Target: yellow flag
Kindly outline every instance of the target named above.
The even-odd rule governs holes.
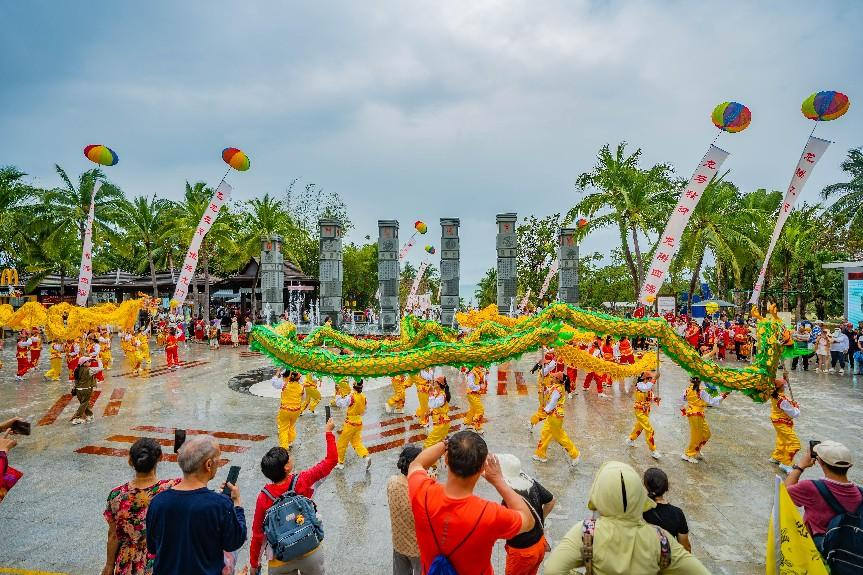
[[[766,575],[828,575],[827,570],[812,538],[802,520],[801,515],[791,499],[781,478],[777,475],[773,509],[769,523],[766,556]]]

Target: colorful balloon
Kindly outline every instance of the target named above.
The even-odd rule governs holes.
[[[415,230],[421,234],[425,234],[427,231],[427,226],[424,222],[420,221],[416,221],[415,224]]]
[[[577,227],[580,229],[584,228],[588,223],[588,220],[584,218],[579,218],[577,221]]]
[[[91,161],[98,164],[106,166],[112,166],[118,164],[118,156],[113,150],[103,145],[89,145],[84,148],[84,155]]]
[[[426,245],[425,247],[425,251],[430,254],[434,254],[436,253],[436,249],[434,246],[430,245]]]
[[[735,102],[724,102],[716,106],[712,114],[712,120],[715,126],[721,130],[732,133],[736,133],[742,131],[748,127],[751,121],[751,113],[748,107],[742,104]]]
[[[817,121],[829,121],[839,118],[847,112],[850,106],[850,102],[847,96],[841,92],[831,91],[823,91],[811,94],[803,103],[801,109],[804,116],[809,119]]]
[[[223,150],[222,155],[223,160],[233,168],[238,171],[247,171],[250,167],[250,161],[247,155],[237,148],[227,148]]]

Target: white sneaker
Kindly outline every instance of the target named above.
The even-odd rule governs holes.
[[[697,459],[700,461],[705,461],[705,459],[702,453],[700,452],[696,455],[696,459]]]
[[[570,459],[569,464],[569,468],[574,469],[579,464],[580,460],[580,456],[577,457],[573,459]]]
[[[78,425],[84,423],[84,420],[79,418],[75,418],[71,420],[72,425]]]
[[[650,452],[650,455],[653,459],[658,460],[662,458],[662,454],[659,452],[655,450]]]
[[[630,439],[631,438],[627,437],[624,442],[627,446],[631,447],[635,446],[635,441]]]
[[[387,414],[392,414],[393,412],[392,408],[391,407],[388,403],[385,403],[384,407]]]
[[[370,456],[366,456],[365,459],[365,471],[368,473],[372,464],[372,460]]]
[[[790,466],[782,464],[781,463],[778,467],[783,473],[787,474],[791,472],[793,468]]]
[[[684,454],[681,457],[682,460],[690,463],[697,464],[699,463],[699,460],[695,458],[690,457]]]
[[[839,373],[840,376],[844,375],[844,369],[840,369],[838,373]]]
[[[342,463],[338,463],[334,468],[334,469],[339,470],[343,470],[344,468],[344,464]]]
[[[828,373],[833,374],[835,370],[832,367],[828,369],[827,372]]]
[[[769,462],[773,464],[779,464],[780,462],[780,461],[772,457],[768,459]]]
[[[605,399],[610,399],[610,396],[603,392],[597,394],[598,396],[599,397]]]
[[[92,416],[87,416],[85,420],[87,423],[91,423],[94,419],[95,418],[91,415]]]
[[[547,458],[543,458],[538,456],[539,455],[534,454],[533,456],[532,454],[532,459],[535,461],[543,463],[547,463]]]
[[[15,378],[17,380],[22,380],[24,379],[23,376],[16,375]]]

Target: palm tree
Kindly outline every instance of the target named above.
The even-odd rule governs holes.
[[[794,209],[789,215],[783,228],[772,257],[771,265],[778,269],[781,274],[783,282],[782,310],[787,312],[789,305],[789,294],[794,286],[797,296],[796,301],[797,315],[798,319],[802,318],[805,307],[804,288],[804,276],[807,266],[811,266],[814,260],[816,248],[822,239],[819,232],[822,228],[818,215],[821,205],[811,205],[804,203],[801,207]],[[792,287],[792,274],[796,274],[796,282]]]
[[[576,180],[576,186],[580,191],[590,187],[600,190],[589,195],[570,210],[563,223],[571,223],[580,213],[590,218],[590,229],[596,229],[611,225],[617,227],[626,264],[631,276],[635,295],[639,292],[644,276],[644,259],[639,236],[661,231],[668,213],[676,200],[676,185],[671,176],[672,168],[665,164],[658,164],[646,170],[639,169],[638,164],[641,153],[640,148],[628,156],[625,152],[626,142],[621,142],[613,154],[608,144],[604,145],[598,153],[596,164],[591,172],[582,173]]]
[[[748,261],[763,256],[763,250],[750,232],[753,223],[769,216],[759,209],[741,206],[742,195],[734,184],[725,180],[727,172],[719,176],[715,176],[707,186],[698,204],[691,214],[691,218],[684,232],[678,257],[691,265],[692,271],[689,292],[689,302],[698,285],[705,256],[708,250],[713,254],[718,268],[716,277],[721,277],[722,267],[728,267],[737,283],[740,279],[742,266]],[[717,291],[721,291],[721,286],[717,286]]]
[[[117,205],[119,220],[123,222],[123,236],[127,245],[143,247],[152,282],[152,292],[154,297],[158,297],[158,289],[156,277],[155,254],[160,245],[163,238],[171,228],[167,227],[169,214],[174,207],[173,201],[154,197],[138,196],[129,201],[124,198]]]
[[[239,220],[242,231],[238,243],[237,248],[245,261],[253,257],[259,257],[261,253],[261,245],[262,237],[268,237],[274,235],[281,235],[284,240],[282,246],[283,254],[286,259],[295,263],[299,262],[289,238],[295,235],[297,227],[284,205],[281,201],[272,197],[267,193],[261,198],[255,198],[244,203],[245,210],[239,214]],[[256,300],[256,291],[260,275],[261,263],[260,261],[253,282],[251,297],[252,318],[255,319],[257,311]]]
[[[213,190],[207,186],[205,182],[198,182],[193,185],[186,182],[183,200],[175,204],[169,219],[170,225],[180,242],[189,245],[202,216],[209,205]],[[204,281],[204,297],[203,314],[205,321],[209,321],[210,287],[210,258],[219,250],[234,250],[235,246],[232,240],[236,232],[227,206],[223,205],[218,217],[203,240],[199,251],[200,257],[200,264],[203,269]]]
[[[863,149],[858,148],[849,150],[847,158],[841,164],[841,169],[850,176],[850,181],[837,183],[826,186],[820,193],[825,200],[834,196],[841,195],[830,207],[831,212],[840,217],[842,224],[847,224],[849,230],[859,232],[863,227]]]
[[[52,273],[57,273],[60,278],[60,290],[61,302],[65,292],[66,278],[69,273],[77,268],[80,262],[81,250],[76,240],[76,235],[69,229],[59,233],[49,226],[39,224],[30,227],[30,233],[22,235],[21,254],[22,260],[26,261],[25,271],[31,274],[25,287],[25,293],[31,292],[47,276]]]
[[[27,203],[35,194],[33,188],[22,181],[26,174],[13,166],[0,167],[0,254],[6,264],[17,257],[13,254],[20,253],[16,247],[20,242],[20,235],[28,226],[22,224],[29,215],[27,208]]]

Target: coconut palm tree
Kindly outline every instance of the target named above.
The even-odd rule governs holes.
[[[863,147],[849,150],[847,158],[841,164],[841,169],[851,177],[849,181],[832,184],[827,186],[822,190],[821,194],[824,199],[839,196],[837,200],[830,206],[831,213],[836,214],[840,219],[841,223],[847,225],[849,230],[858,234],[863,227]]]
[[[170,214],[169,224],[179,243],[188,246],[206,209],[208,209],[213,190],[207,186],[205,182],[198,182],[193,185],[186,181],[183,199],[175,204]],[[204,297],[203,314],[205,321],[209,321],[210,293],[210,260],[219,250],[233,252],[237,249],[232,239],[236,236],[236,227],[227,205],[223,205],[216,220],[203,240],[199,251],[200,257],[200,268],[204,276]]]
[[[801,207],[794,209],[789,215],[784,226],[771,259],[771,265],[782,278],[782,289],[783,293],[781,301],[782,310],[787,312],[789,305],[788,295],[794,287],[796,293],[797,318],[801,318],[805,307],[804,286],[804,276],[806,268],[812,264],[817,247],[822,238],[821,230],[823,225],[819,222],[820,205],[811,205],[804,203]],[[795,285],[792,286],[792,274],[796,277]]]
[[[170,232],[169,221],[169,216],[174,207],[174,203],[166,199],[154,197],[138,196],[129,201],[124,198],[117,204],[118,218],[123,224],[123,239],[127,245],[143,247],[152,282],[152,293],[154,297],[158,296],[158,290],[156,276],[155,253],[160,246],[162,239]]]
[[[245,261],[253,257],[259,257],[261,253],[261,244],[262,238],[274,235],[279,235],[283,237],[282,249],[284,258],[296,264],[299,260],[294,251],[295,247],[289,239],[299,232],[296,225],[282,201],[272,197],[267,193],[261,198],[255,198],[244,203],[244,211],[239,214],[240,231],[237,248]],[[256,297],[256,291],[260,275],[260,261],[252,286],[251,303],[253,320],[257,315]]]
[[[20,256],[15,256],[21,251],[15,247],[21,244],[20,233],[28,227],[21,224],[29,217],[28,208],[28,201],[34,197],[36,192],[32,187],[22,181],[26,174],[13,166],[0,167],[0,256],[3,260],[4,265],[13,264],[15,259],[20,259]]]
[[[630,155],[626,153],[626,142],[621,142],[613,153],[607,143],[601,148],[592,171],[580,174],[575,183],[579,190],[594,188],[599,190],[587,196],[571,209],[564,221],[566,225],[581,215],[589,217],[591,230],[613,225],[617,229],[626,264],[632,278],[635,296],[639,291],[644,277],[645,257],[641,245],[641,236],[662,230],[676,198],[678,186],[672,178],[672,168],[665,164],[658,164],[646,170],[640,169],[638,165],[641,154],[640,148]]]

